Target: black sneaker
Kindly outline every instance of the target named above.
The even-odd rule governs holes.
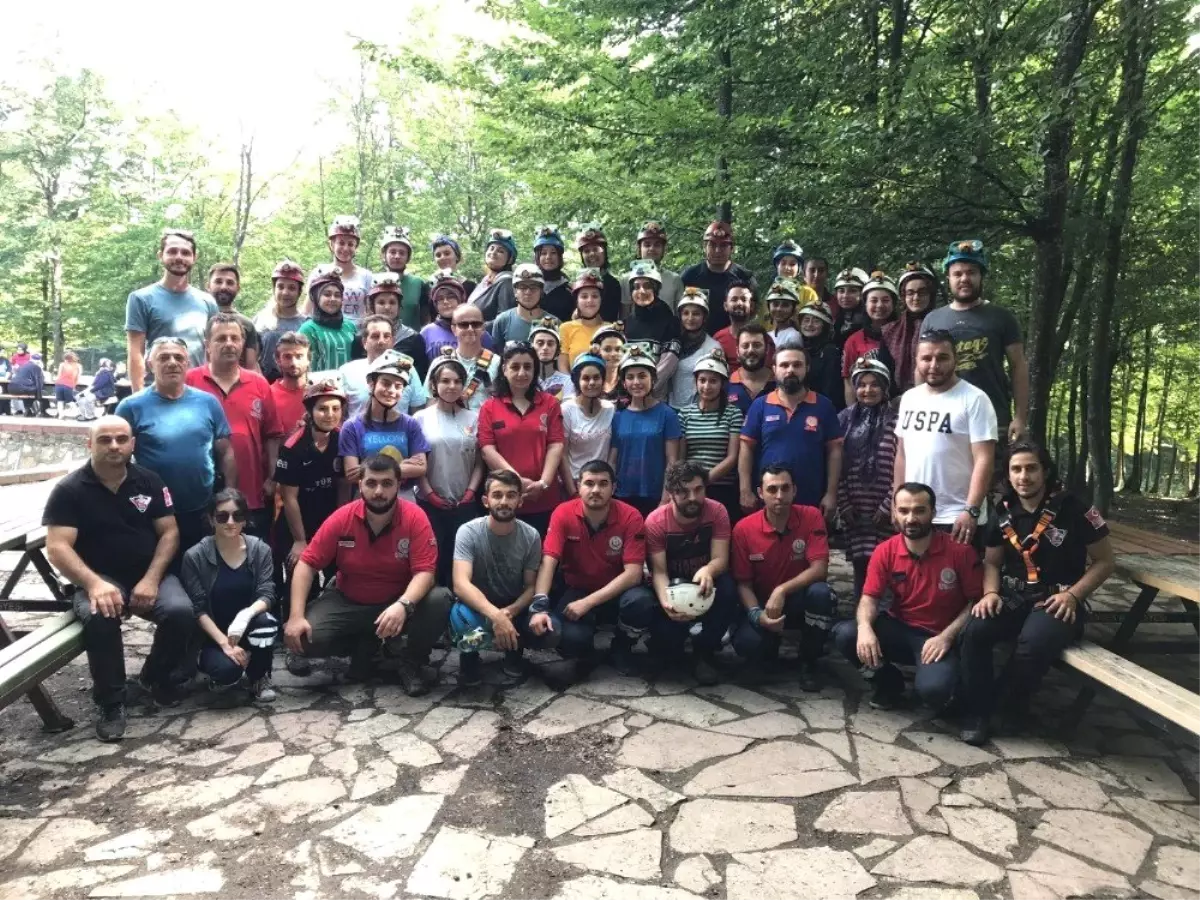
[[[877,684],[869,701],[869,706],[874,709],[885,711],[895,709],[901,705],[903,698],[903,691],[898,691],[888,684]]]
[[[548,688],[556,692],[564,692],[579,681],[581,677],[582,670],[578,660],[568,659],[551,662],[538,667],[538,674]]]
[[[140,677],[133,682],[135,686],[133,694],[140,699],[147,697],[158,707],[174,707],[179,705],[184,698],[184,693],[179,687],[170,682],[164,684],[150,685]]]
[[[634,656],[632,640],[626,635],[619,631],[614,635],[609,652],[611,665],[619,673],[624,676],[630,676],[636,674],[637,664]]]
[[[716,667],[710,654],[697,655],[693,669],[693,675],[700,686],[710,686],[718,684],[720,680],[720,672]]]
[[[398,679],[401,687],[408,696],[421,696],[429,692],[431,686],[437,682],[437,673],[430,666],[421,664],[408,660],[401,660],[396,669]]]
[[[507,677],[515,679],[526,675],[526,665],[522,651],[518,650],[513,650],[505,651],[502,664],[502,673]]]
[[[987,718],[982,716],[970,716],[964,719],[960,732],[960,737],[963,742],[975,746],[980,746],[988,741],[989,733],[989,724]]]
[[[808,661],[802,661],[800,665],[798,681],[802,691],[809,692],[816,692],[821,690],[821,681],[819,677],[819,670],[816,662]]]
[[[116,742],[123,739],[126,729],[126,710],[124,704],[113,704],[100,709],[96,727],[97,738],[103,742]]]
[[[457,680],[459,686],[465,688],[475,687],[482,683],[482,665],[480,655],[476,653],[466,653],[460,652],[459,661],[459,668]]]
[[[311,663],[307,658],[288,651],[285,658],[285,665],[288,672],[295,677],[306,677],[310,676],[312,672]]]

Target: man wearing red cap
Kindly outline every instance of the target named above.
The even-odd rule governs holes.
[[[753,293],[757,293],[757,285],[753,273],[748,269],[732,261],[733,233],[730,223],[716,221],[709,225],[703,236],[704,260],[685,269],[681,274],[684,287],[700,287],[708,292],[710,313],[706,326],[709,333],[713,334],[731,324],[724,306],[727,291],[736,282],[743,282],[750,285]]]

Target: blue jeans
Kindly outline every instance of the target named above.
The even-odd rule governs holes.
[[[561,656],[568,659],[580,659],[590,657],[594,648],[594,637],[597,625],[601,621],[616,621],[618,625],[617,638],[626,640],[643,630],[637,625],[626,622],[624,612],[628,608],[637,607],[646,602],[645,598],[656,605],[653,592],[645,586],[639,585],[625,591],[613,601],[593,609],[578,619],[573,621],[566,617],[563,610],[570,604],[592,592],[568,587],[556,598],[552,598],[552,611],[561,621],[561,639],[557,648]]]
[[[620,622],[635,631],[650,630],[649,651],[653,655],[669,659],[682,656],[691,629],[698,621],[701,625],[701,632],[693,638],[693,649],[698,654],[710,654],[719,651],[725,634],[732,625],[737,613],[737,593],[735,581],[727,572],[715,579],[715,596],[713,604],[706,613],[694,620],[679,622],[671,620],[663,610],[654,591],[647,589],[627,591],[621,598]]]
[[[882,612],[875,619],[873,627],[885,661],[874,677],[878,689],[902,694],[904,689],[903,675],[894,663],[916,666],[914,689],[921,700],[934,710],[940,710],[949,704],[957,689],[959,666],[958,648],[954,647],[939,661],[927,664],[920,661],[920,655],[925,642],[933,635],[929,632],[908,625]],[[855,619],[838,622],[833,631],[834,643],[843,656],[855,666],[862,666],[857,654],[858,627]]]
[[[273,658],[273,647],[256,647],[249,644],[248,635],[256,629],[278,628],[278,621],[269,613],[258,613],[247,626],[247,634],[243,635],[238,646],[248,652],[248,661],[245,669],[239,666],[206,636],[199,654],[198,669],[212,680],[216,685],[224,687],[236,684],[243,675],[252,683],[271,673]]]
[[[463,654],[495,649],[493,641],[493,626],[491,621],[461,601],[455,600],[450,610],[449,627],[453,645]],[[541,635],[535,635],[529,626],[531,615],[528,606],[512,620],[519,637],[519,649],[555,649],[559,645],[563,632],[563,620],[555,613],[549,613],[553,629]]]
[[[785,628],[801,630],[800,657],[809,663],[820,657],[835,613],[836,598],[828,582],[815,582],[802,589],[788,594],[784,603]],[[744,659],[762,659],[777,655],[781,640],[780,634],[759,627],[750,622],[744,607],[740,607],[738,618],[738,624],[733,636],[733,646],[738,656]],[[766,598],[760,598],[760,606],[765,604]]]

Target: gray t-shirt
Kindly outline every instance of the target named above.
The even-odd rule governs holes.
[[[181,292],[172,292],[158,282],[131,292],[127,300],[125,331],[145,333],[147,353],[152,342],[161,337],[178,337],[187,344],[192,367],[201,365],[205,362],[204,333],[208,320],[218,312],[217,304],[211,295],[192,286]]]
[[[273,381],[279,377],[279,372],[275,357],[275,353],[280,337],[287,332],[296,332],[304,322],[308,320],[306,316],[300,315],[287,318],[278,318],[265,309],[254,321],[258,334],[260,348],[259,365],[264,376]]]
[[[457,530],[453,559],[467,561],[473,563],[472,582],[495,606],[504,607],[515,601],[525,589],[524,572],[536,572],[541,562],[541,540],[536,528],[518,520],[512,534],[498,535],[489,528],[489,516],[472,519]]]
[[[491,332],[495,346],[498,351],[502,351],[508,341],[528,341],[533,323],[521,317],[518,309],[515,307],[500,313],[492,323]],[[552,318],[557,324],[561,324],[556,317],[545,315],[541,317]]]
[[[1005,367],[1006,347],[1023,342],[1021,328],[1014,314],[1003,307],[985,301],[968,309],[956,310],[948,306],[933,310],[926,317],[922,325],[922,332],[933,330],[947,330],[954,337],[957,347],[957,373],[962,379],[984,391],[993,404],[1002,434],[1012,419],[1012,390],[1011,381]]]

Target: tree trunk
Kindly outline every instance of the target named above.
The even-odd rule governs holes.
[[[252,179],[253,174],[252,165],[253,137],[249,142],[242,145],[240,152],[239,184],[233,236],[233,265],[238,265],[241,251],[245,243],[253,198]]]
[[[1172,442],[1171,449],[1171,462],[1167,472],[1167,482],[1162,496],[1169,498],[1173,489],[1178,459],[1178,445]]]
[[[1151,355],[1152,329],[1148,326],[1144,331],[1141,383],[1135,420],[1134,453],[1127,489],[1127,493],[1140,494],[1142,490],[1144,463],[1143,451],[1145,432],[1149,385],[1149,374],[1151,367]]]
[[[1055,414],[1053,428],[1053,437],[1051,444],[1053,451],[1053,455],[1060,471],[1062,471],[1060,446],[1062,437],[1062,423],[1064,404],[1061,390],[1059,390],[1058,402],[1054,404],[1055,408]]]
[[[1080,367],[1079,362],[1082,354],[1076,350],[1070,369],[1071,375],[1067,415],[1067,434],[1066,467],[1063,473],[1064,483],[1069,484],[1074,483],[1077,454],[1077,405]]]
[[[732,51],[727,40],[718,48],[718,63],[721,74],[721,80],[718,88],[717,105],[718,116],[728,125],[733,117]],[[722,151],[718,151],[716,162],[716,176],[719,200],[717,210],[718,221],[732,222],[732,207],[730,191],[729,161]]]
[[[1164,435],[1166,412],[1174,369],[1175,359],[1173,354],[1168,356],[1167,363],[1163,376],[1163,385],[1159,403],[1155,433],[1155,438],[1152,450],[1154,457],[1153,477],[1150,486],[1150,493],[1158,493],[1162,467],[1162,450]]]
[[[1106,364],[1111,354],[1110,344],[1121,259],[1123,232],[1128,216],[1139,146],[1146,129],[1142,98],[1148,65],[1154,52],[1152,18],[1153,0],[1121,0],[1121,32],[1125,46],[1122,64],[1122,81],[1117,111],[1112,121],[1126,123],[1120,162],[1114,187],[1112,209],[1105,241],[1105,268],[1092,322],[1092,344],[1093,360],[1088,411],[1092,466],[1096,481],[1095,503],[1105,515],[1111,506],[1113,487],[1111,452],[1111,370]]]
[[[1089,453],[1088,428],[1086,413],[1088,402],[1088,384],[1089,366],[1085,358],[1080,368],[1079,382],[1080,386],[1080,409],[1085,413],[1081,415],[1080,430],[1079,453],[1074,462],[1074,479],[1069,485],[1071,490],[1079,496],[1087,495],[1088,473],[1087,461]]]
[[[53,359],[55,364],[61,363],[65,349],[65,343],[63,325],[62,290],[62,265],[60,252],[55,247],[48,256],[50,271],[50,314],[49,319],[50,333],[53,349]]]
[[[1193,474],[1192,482],[1187,495],[1188,499],[1194,499],[1200,496],[1200,441],[1198,441],[1196,459]]]
[[[1031,312],[1029,335],[1030,391],[1029,431],[1035,440],[1045,442],[1050,390],[1054,379],[1053,350],[1057,334],[1059,314],[1066,288],[1066,274],[1064,270],[1064,234],[1070,189],[1070,162],[1074,131],[1076,87],[1075,77],[1086,52],[1091,27],[1098,5],[1092,0],[1077,0],[1063,23],[1063,33],[1054,65],[1049,97],[1054,97],[1041,143],[1043,170],[1040,209],[1035,230],[1035,298]]]
[[[1126,480],[1125,475],[1125,442],[1128,412],[1128,403],[1131,375],[1131,366],[1130,361],[1126,359],[1122,368],[1122,380],[1120,394],[1120,413],[1117,443],[1117,487],[1123,489]]]

